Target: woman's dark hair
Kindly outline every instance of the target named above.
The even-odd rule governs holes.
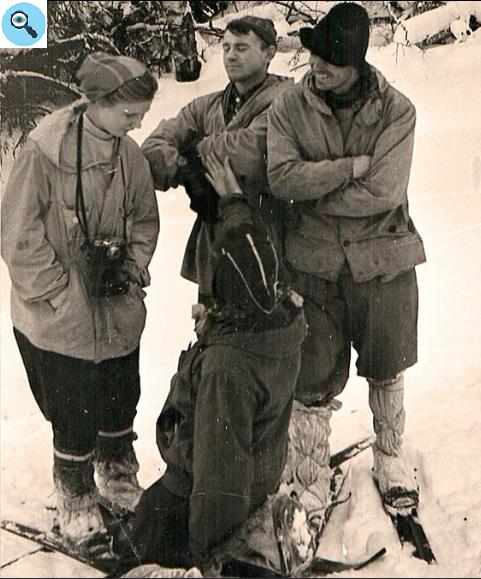
[[[122,102],[139,102],[152,100],[158,88],[158,83],[154,76],[148,71],[146,73],[139,77],[131,79],[114,91],[97,100],[103,106],[112,106]]]

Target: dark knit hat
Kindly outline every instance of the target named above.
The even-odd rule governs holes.
[[[272,313],[277,301],[277,286],[279,271],[279,261],[273,245],[264,233],[253,224],[243,224],[230,230],[224,239],[219,252],[220,256],[216,269],[214,280],[214,289],[215,295],[234,308],[243,312],[248,317]]]
[[[93,102],[105,96],[121,87],[122,85],[131,80],[142,76],[147,72],[147,68],[141,63],[135,59],[129,57],[112,55],[98,52],[87,56],[77,72],[77,77],[80,81],[80,87],[89,100]]]
[[[277,34],[272,20],[264,18],[248,15],[231,21],[230,21],[226,27],[226,31],[228,30],[243,34],[248,34],[251,29],[258,37],[262,39],[267,46],[277,46]]]
[[[368,13],[361,5],[350,2],[345,2],[336,5],[316,24],[315,28],[301,28],[300,33],[300,38],[302,45],[315,55],[319,56],[325,61],[336,66],[354,66],[358,68],[364,64],[369,41],[370,23]]]

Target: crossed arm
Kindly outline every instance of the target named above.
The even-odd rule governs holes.
[[[405,200],[411,165],[414,139],[415,109],[406,99],[406,106],[396,114],[388,110],[383,121],[385,126],[376,143],[372,156],[345,157],[334,160],[307,161],[303,158],[295,132],[284,110],[279,111],[273,106],[269,113],[268,145],[269,153],[268,172],[270,185],[274,195],[281,198],[297,201],[318,199],[316,210],[324,214],[355,217],[367,216],[383,212],[398,206]]]

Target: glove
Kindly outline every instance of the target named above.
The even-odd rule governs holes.
[[[199,156],[190,155],[186,157],[188,163],[180,168],[177,174],[179,181],[183,184],[190,199],[190,208],[200,216],[202,220],[208,223],[215,223],[218,217],[218,203],[220,198],[205,176],[205,170]]]

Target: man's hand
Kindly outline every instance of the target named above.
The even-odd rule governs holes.
[[[191,201],[189,206],[193,211],[197,212],[204,222],[213,223],[218,219],[218,205],[219,197],[215,190],[208,180],[206,175],[205,168],[201,161],[200,157],[194,155],[186,156],[187,163],[180,167],[177,174],[179,183],[183,185]]]
[[[242,191],[240,187],[233,171],[228,157],[225,158],[223,164],[214,153],[212,153],[207,156],[205,164],[207,169],[206,177],[215,189],[218,195],[222,198],[230,197],[236,195],[242,195]]]
[[[371,165],[372,157],[367,155],[361,155],[363,156],[353,157],[353,179],[359,179],[365,176]]]

